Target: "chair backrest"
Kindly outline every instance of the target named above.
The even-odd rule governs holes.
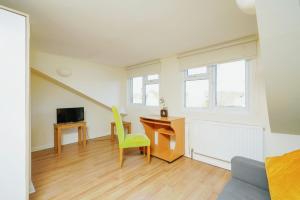
[[[124,142],[125,134],[123,125],[122,120],[117,108],[114,106],[112,106],[112,110],[114,119],[116,126],[117,133],[118,137],[119,145],[123,143]]]

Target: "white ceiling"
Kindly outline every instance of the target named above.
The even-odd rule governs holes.
[[[1,4],[30,14],[31,28],[31,38],[33,47],[45,52],[80,58],[112,66],[126,66],[150,60],[169,56],[178,53],[222,42],[257,33],[257,26],[255,16],[245,15],[237,6],[234,0],[84,0],[0,0]]]

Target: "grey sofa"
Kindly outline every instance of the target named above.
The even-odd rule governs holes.
[[[270,200],[270,194],[269,194],[267,178],[264,163],[249,159],[241,157],[233,157],[231,164],[231,169],[232,177],[230,181],[226,184],[223,190],[219,196],[217,200]]]

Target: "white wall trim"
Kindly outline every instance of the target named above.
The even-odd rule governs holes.
[[[197,49],[185,52],[178,54],[178,58],[180,59],[182,58],[191,56],[203,53],[214,51],[234,46],[248,43],[257,41],[258,40],[258,36],[256,35],[250,35],[245,37],[244,37],[229,41],[213,45]]]
[[[34,152],[43,150],[51,148],[55,147],[54,146],[53,144],[47,144],[43,145],[34,147],[31,148],[31,152]]]
[[[156,59],[154,60],[148,61],[141,63],[136,64],[125,67],[127,71],[128,70],[132,70],[138,68],[144,67],[152,65],[156,65],[159,64],[159,66],[161,62],[160,59]]]
[[[229,170],[231,170],[231,163],[229,162],[224,161],[202,155],[195,153],[193,153],[193,158],[191,158],[191,159],[206,163],[214,166]],[[187,157],[189,156],[184,155]]]
[[[30,180],[29,188],[29,192],[30,194],[35,192],[35,188],[32,182],[32,180]]]

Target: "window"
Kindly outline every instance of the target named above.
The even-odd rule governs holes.
[[[146,105],[149,106],[158,106],[159,102],[159,84],[146,84]]]
[[[135,77],[133,78],[132,79],[132,103],[137,104],[142,104],[143,96],[143,77]]]
[[[147,78],[148,81],[157,80],[159,79],[159,75],[158,74],[154,74],[152,75],[148,75]]]
[[[217,96],[216,97],[217,103],[216,101],[217,106],[228,107],[245,107],[246,105],[246,65],[245,61],[238,61],[236,62],[226,63],[217,65],[217,79],[216,92]]]
[[[202,74],[206,74],[207,72],[207,67],[198,67],[200,68],[196,68],[188,69],[187,71],[187,75],[190,76],[198,75]]]
[[[159,104],[159,75],[157,74],[152,74],[146,76],[134,77],[130,79],[130,83],[131,87],[130,86],[131,94],[131,103],[134,104],[140,104],[150,106],[158,106]]]
[[[202,67],[198,68],[189,69],[186,71],[185,88],[185,106],[191,108],[207,108],[209,103],[209,81],[208,68],[206,67]]]
[[[202,67],[190,69],[185,70],[185,107],[190,108],[214,108],[218,107],[231,108],[247,108],[247,84],[248,78],[247,61],[241,60],[237,61]]]
[[[203,108],[208,107],[209,96],[209,84],[208,80],[193,80],[189,81],[186,81],[185,85],[186,95],[186,106],[189,107],[196,107]]]

